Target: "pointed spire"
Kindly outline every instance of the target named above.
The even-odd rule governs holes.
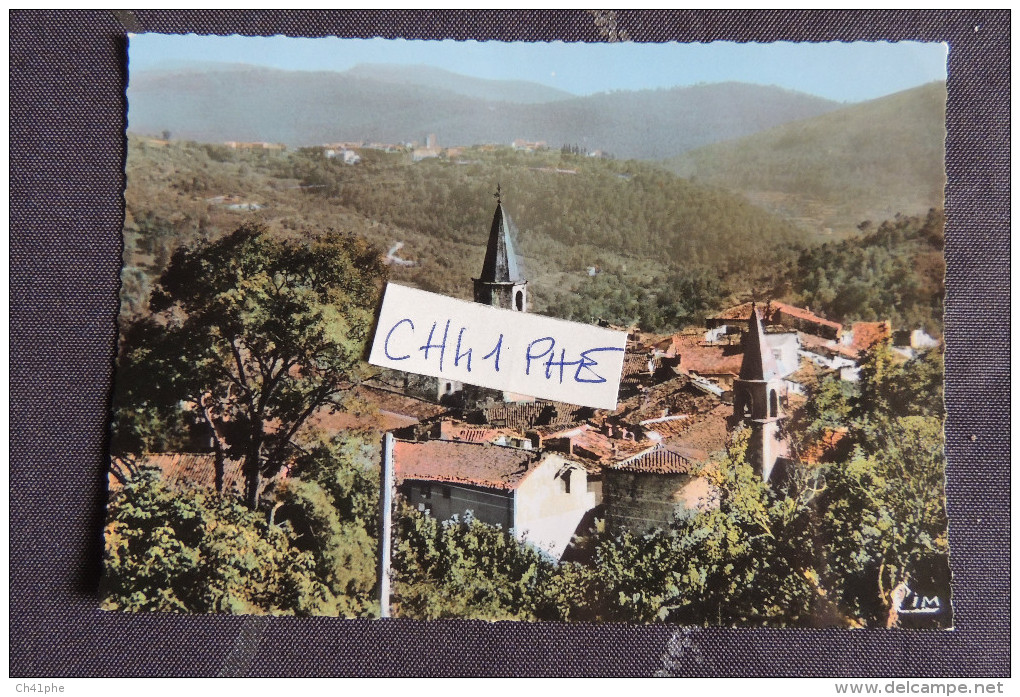
[[[497,197],[497,204],[490,231],[487,249],[479,281],[500,283],[517,282],[523,280],[518,267],[517,260],[511,237],[514,226],[502,207],[501,200]]]
[[[755,303],[752,302],[749,324],[749,331],[744,335],[743,347],[744,351],[739,380],[767,381],[779,376],[779,369],[771,350],[768,346],[761,318]]]

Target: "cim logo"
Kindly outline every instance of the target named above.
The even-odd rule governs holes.
[[[898,613],[903,614],[939,614],[943,609],[939,596],[924,596],[916,593],[905,584],[901,584],[897,589],[896,595],[899,596]]]

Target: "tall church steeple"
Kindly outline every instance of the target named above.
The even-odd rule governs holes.
[[[743,356],[739,378],[744,381],[768,381],[778,377],[779,371],[774,355],[768,345],[761,318],[755,303],[752,303],[749,324],[749,331],[743,336]]]
[[[756,306],[752,303],[748,332],[743,336],[743,357],[739,376],[734,382],[734,408],[733,419],[735,423],[743,422],[751,428],[752,436],[748,451],[748,460],[761,474],[764,480],[768,480],[777,460],[788,455],[788,449],[779,432],[779,421],[786,417],[782,410],[780,397],[784,395],[785,389],[776,360],[768,344],[761,319]]]
[[[474,298],[475,302],[505,309],[520,311],[527,311],[527,281],[522,277],[517,260],[511,236],[515,231],[512,222],[502,206],[500,187],[497,187],[497,204],[490,229],[486,253],[481,274],[474,282]]]

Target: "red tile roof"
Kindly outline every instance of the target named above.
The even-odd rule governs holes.
[[[438,440],[412,442],[399,440],[394,443],[394,470],[398,485],[406,480],[414,480],[463,483],[505,491],[514,490],[532,470],[538,459],[538,453],[528,450],[485,444]]]
[[[766,308],[770,320],[774,320],[776,314],[780,313],[806,320],[810,322],[839,330],[843,327],[839,323],[825,319],[815,314],[808,310],[783,303],[772,301]]]
[[[711,345],[703,343],[700,337],[683,336],[674,338],[673,346],[680,357],[680,369],[686,372],[695,372],[701,375],[739,375],[744,350],[738,345]]]
[[[674,437],[663,435],[663,441],[666,446],[690,459],[697,461],[707,460],[713,453],[725,450],[729,437],[729,428],[728,421],[732,413],[732,406],[716,402],[717,406],[708,411],[693,415],[689,427]]]
[[[677,452],[668,448],[661,447],[611,466],[614,470],[643,473],[666,474],[690,474],[694,468],[691,460]]]
[[[668,420],[660,421],[654,423],[644,424],[647,429],[656,433],[663,439],[675,437],[680,435],[688,431],[693,423],[689,415],[679,415],[675,418],[672,418]]]
[[[779,323],[776,318],[779,313],[838,330],[843,327],[839,323],[825,319],[804,308],[800,308],[784,303],[776,301],[772,301],[759,307],[766,323]],[[716,320],[749,321],[751,314],[751,301],[727,309],[709,318]]]
[[[822,462],[831,461],[832,457],[850,442],[848,429],[844,427],[833,429],[827,429],[818,440],[811,445],[801,456],[801,460],[809,464],[816,464]]]
[[[856,322],[851,327],[853,335],[852,348],[859,353],[866,351],[879,342],[888,338],[891,334],[891,324],[887,321],[879,322]]]
[[[535,433],[544,438],[556,437],[566,433],[586,426],[588,422],[575,422],[564,424],[554,424],[538,426],[528,429],[528,433]]]
[[[752,306],[753,316],[749,321],[749,330],[743,336],[743,353],[739,376],[743,380],[769,380],[779,376],[779,369],[771,349],[768,344],[762,323],[760,313]]]
[[[522,438],[523,434],[509,430],[469,424],[465,422],[444,418],[438,422],[439,426],[438,437],[442,439],[477,443],[492,442],[503,436]]]
[[[418,423],[416,418],[387,411],[379,410],[353,412],[341,411],[331,413],[327,410],[319,410],[309,420],[308,427],[316,428],[331,434],[347,431],[355,431],[376,430],[381,432],[411,425]]]
[[[638,441],[615,437],[611,437],[590,426],[585,426],[578,435],[571,437],[573,451],[575,455],[600,462],[606,463],[628,457],[647,449],[653,445],[647,441]]]
[[[215,489],[215,462],[213,453],[152,453],[134,457],[112,457],[110,470],[130,477],[131,473],[144,469],[157,469],[162,473],[162,477],[168,484],[192,484],[211,490]],[[244,492],[244,478],[242,472],[242,459],[226,459],[224,466],[224,491],[240,495]],[[121,481],[111,472],[109,479],[110,490],[115,490],[121,487]],[[285,477],[285,472],[275,478],[263,478],[262,489],[275,479]]]
[[[620,403],[614,416],[633,425],[642,421],[677,414],[695,414],[709,411],[719,403],[718,398],[707,395],[688,386],[690,379],[686,376],[679,376],[652,386],[636,395],[628,398]]]
[[[498,404],[483,410],[483,417],[488,424],[506,428],[523,433],[527,429],[531,428],[548,418],[548,424],[567,424],[579,421],[592,410],[588,408],[565,403],[546,400],[531,402]]]
[[[834,340],[827,339],[810,334],[798,331],[797,335],[803,349],[827,355],[839,355],[851,359],[857,358],[857,353],[852,347],[844,345]]]

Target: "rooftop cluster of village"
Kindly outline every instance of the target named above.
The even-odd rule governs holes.
[[[399,492],[409,504],[438,518],[471,515],[478,520],[502,527],[558,558],[568,554],[573,537],[590,529],[597,516],[612,530],[643,531],[671,526],[677,519],[719,503],[711,482],[711,457],[724,450],[733,432],[742,426],[750,429],[749,459],[765,480],[783,476],[784,466],[792,456],[781,427],[793,404],[806,394],[804,380],[819,369],[838,372],[844,380],[857,380],[859,356],[877,341],[887,339],[906,357],[937,342],[921,330],[893,333],[889,322],[862,322],[846,327],[803,309],[772,301],[743,303],[707,319],[706,327],[666,336],[644,334],[630,327],[617,409],[606,411],[495,391],[426,376],[385,372],[363,386],[391,421],[385,428],[394,435],[384,456],[392,460]],[[498,202],[491,226],[484,265],[474,284],[475,302],[526,313],[528,284],[516,264],[509,217]]]
[[[410,153],[414,162],[434,158],[443,158],[454,160],[464,154],[465,148],[461,146],[440,146],[436,135],[430,133],[425,138],[424,143],[413,141],[395,143],[370,141],[343,141],[324,143],[321,147],[324,158],[341,160],[345,164],[354,165],[361,162],[360,150],[376,150],[389,153],[398,152]],[[235,150],[279,152],[286,151],[287,145],[280,143],[227,141],[223,145]],[[531,153],[549,149],[546,141],[534,141],[518,138],[510,142],[510,147],[517,152]],[[602,150],[582,151],[574,145],[577,153],[597,158],[606,156]],[[497,148],[497,144],[477,145],[478,150],[493,150]],[[149,142],[165,144],[165,141],[153,140]]]

